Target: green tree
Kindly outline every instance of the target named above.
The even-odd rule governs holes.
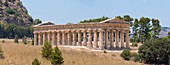
[[[163,38],[157,39],[152,39],[147,41],[141,46],[140,47],[138,52],[141,57],[141,60],[145,62],[145,63],[152,64],[168,64],[168,61],[170,58],[167,56],[170,55],[169,51],[170,53],[170,40],[166,37]]]
[[[131,50],[125,49],[127,50],[123,50],[123,52],[119,55],[125,60],[130,60],[131,55],[129,54],[131,54],[130,51]]]
[[[157,19],[152,19],[152,30],[154,34],[153,35],[154,38],[158,38],[159,33],[161,30],[160,21]]]
[[[39,19],[35,19],[33,22],[34,25],[42,23],[43,22]]]
[[[23,43],[26,44],[27,44],[27,37],[25,35],[22,40]]]
[[[19,43],[18,38],[18,36],[16,34],[14,40],[15,43]]]
[[[50,55],[52,54],[52,47],[51,43],[47,42],[45,42],[43,47],[42,48],[42,56],[48,59],[50,59]]]
[[[51,56],[51,63],[54,65],[60,65],[64,62],[63,59],[62,54],[58,47],[56,46],[54,49],[54,51]]]
[[[95,22],[99,22],[109,19],[108,17],[102,16],[104,17],[93,19],[91,19],[78,22],[80,23],[90,23]]]
[[[40,65],[41,64],[39,60],[35,58],[32,63],[32,65]]]
[[[133,26],[133,21],[132,23],[133,19],[134,18],[132,18],[128,15],[124,15],[123,20],[129,22],[131,27]]]

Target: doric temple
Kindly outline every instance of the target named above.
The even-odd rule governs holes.
[[[95,23],[88,23],[72,24],[56,25],[50,22],[37,25],[33,26],[34,30],[34,45],[42,45],[46,42],[48,41],[49,42],[53,44],[51,45],[61,45],[78,46],[87,46],[88,48],[99,49],[114,49],[129,48],[129,36],[130,24],[128,22],[121,20],[117,18],[113,18],[101,22]]]

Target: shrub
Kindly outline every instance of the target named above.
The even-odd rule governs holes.
[[[130,52],[130,56],[133,57],[134,57],[138,54],[135,52]]]
[[[19,43],[18,38],[18,36],[16,34],[14,40],[15,43]]]
[[[5,43],[5,40],[2,40],[2,43]]]
[[[125,60],[130,60],[130,56],[131,54],[129,50],[127,49],[126,50],[122,50],[124,51],[119,55]]]
[[[32,65],[40,65],[41,64],[38,59],[35,58],[32,63]]]
[[[27,37],[25,35],[22,40],[23,43],[26,44],[27,44]]]
[[[0,44],[0,59],[4,58],[2,48]]]
[[[56,46],[54,49],[54,51],[51,55],[51,63],[54,65],[60,65],[64,62],[63,59],[62,54],[58,47]]]
[[[102,52],[107,53],[107,51],[105,50]]]
[[[51,43],[47,42],[45,42],[43,47],[42,48],[42,56],[48,59],[50,59],[50,55],[52,54],[52,47]]]
[[[34,38],[32,38],[32,45],[34,45]]]
[[[4,10],[9,14],[15,14],[15,11],[12,9],[8,7]]]
[[[139,45],[137,44],[139,43],[136,42],[132,43],[133,48],[134,47],[137,47]]]

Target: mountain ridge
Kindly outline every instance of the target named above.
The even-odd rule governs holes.
[[[27,26],[31,25],[33,23],[33,19],[32,18],[28,13],[27,9],[25,8],[20,0],[0,0],[0,22],[11,23],[18,25]]]

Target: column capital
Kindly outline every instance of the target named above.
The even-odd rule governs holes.
[[[87,29],[83,29],[82,32],[87,32]]]
[[[77,30],[77,32],[81,32],[83,30]]]
[[[97,29],[93,29],[94,32],[97,32],[99,30]]]

